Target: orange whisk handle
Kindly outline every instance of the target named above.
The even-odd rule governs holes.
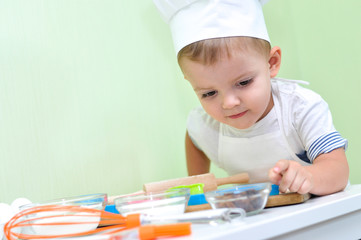
[[[140,214],[130,214],[126,216],[126,228],[132,228],[137,227],[141,225],[141,219]]]
[[[141,226],[139,229],[139,238],[142,240],[149,240],[154,239],[158,237],[170,237],[179,236],[190,235],[191,233],[191,224],[190,222],[186,222],[184,223],[167,224],[163,225],[149,225]]]

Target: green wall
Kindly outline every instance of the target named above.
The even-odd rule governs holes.
[[[185,121],[189,110],[198,104],[191,88],[182,77],[177,65],[168,27],[162,21],[150,0],[127,1],[123,0],[0,0],[0,202],[10,202],[18,197],[26,197],[33,201],[40,201],[61,197],[100,192],[105,192],[110,195],[127,193],[139,190],[143,183],[186,176],[184,147]],[[361,99],[361,41],[360,14],[361,4],[360,0],[332,1],[302,1],[272,0],[264,7],[266,20],[273,45],[279,45],[283,51],[283,62],[280,76],[311,81],[310,87],[318,92],[328,101],[334,117],[335,127],[350,141],[347,154],[351,168],[351,184],[361,183],[359,155],[361,155],[361,141],[359,137],[361,117],[360,107]],[[218,177],[225,175],[222,171],[212,168]]]

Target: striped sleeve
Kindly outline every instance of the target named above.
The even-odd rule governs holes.
[[[314,141],[310,146],[308,152],[308,158],[312,161],[319,155],[324,153],[328,153],[338,148],[344,147],[342,148],[346,149],[347,147],[348,142],[346,139],[342,138],[339,132],[335,131],[330,133],[323,135]]]

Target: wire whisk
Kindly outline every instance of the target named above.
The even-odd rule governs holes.
[[[25,240],[30,239],[75,238],[87,236],[91,239],[117,240],[120,239],[131,239],[138,238],[142,240],[150,240],[158,237],[171,236],[181,236],[191,234],[191,223],[187,222],[168,224],[161,224],[141,226],[141,214],[130,214],[126,216],[109,212],[102,210],[85,207],[70,205],[42,205],[29,208],[22,211],[17,214],[9,221],[4,225],[4,232],[7,240],[23,239]],[[139,229],[133,231],[134,227]],[[95,237],[91,236],[97,234]]]
[[[113,233],[140,226],[140,218],[139,214],[132,214],[125,217],[121,215],[108,212],[101,210],[78,206],[66,205],[45,205],[41,206],[37,206],[26,209],[18,213],[9,221],[4,225],[4,234],[8,240],[19,239],[43,239],[60,238],[82,236],[99,233]]]

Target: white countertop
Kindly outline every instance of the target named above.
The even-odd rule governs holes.
[[[352,185],[342,192],[320,197],[313,197],[306,202],[301,204],[264,209],[262,212],[256,215],[247,217],[242,221],[238,223],[228,223],[215,226],[198,224],[193,224],[192,229],[192,236],[178,239],[198,239],[202,240],[215,239],[268,239],[272,238],[279,239],[306,239],[306,237],[311,237],[311,239],[361,239],[361,184],[359,185]]]
[[[351,185],[345,190],[341,192],[321,197],[314,197],[303,203],[295,205],[277,207],[265,209],[258,214],[253,216],[246,217],[240,221],[216,225],[202,224],[192,224],[192,236],[173,238],[179,240],[208,240],[223,239],[227,240],[236,239],[290,239],[294,240],[317,239],[338,239],[361,239],[361,184],[359,185]],[[99,237],[87,236],[89,237],[73,238],[74,239],[93,240]]]

